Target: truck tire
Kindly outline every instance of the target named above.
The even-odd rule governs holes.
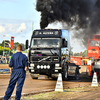
[[[66,81],[68,77],[68,68],[66,64],[64,64],[63,69],[63,74],[62,75],[63,81]]]
[[[31,74],[33,73],[30,74],[32,79],[38,79],[39,75],[40,74]]]
[[[80,69],[76,68],[75,79],[78,80],[79,80],[79,70]]]
[[[51,74],[51,78],[54,80],[57,80],[58,76],[58,74]]]

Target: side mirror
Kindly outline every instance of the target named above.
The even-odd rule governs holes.
[[[62,42],[62,47],[64,47],[64,45],[65,39],[63,37]]]
[[[64,47],[67,47],[67,41],[64,42]]]
[[[28,40],[26,40],[26,49],[28,49]]]
[[[63,37],[62,41],[62,45],[63,47],[67,47],[67,42]]]

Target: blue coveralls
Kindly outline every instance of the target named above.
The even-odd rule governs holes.
[[[8,100],[12,94],[13,91],[17,81],[16,94],[15,100],[16,98],[16,100],[20,100],[21,96],[22,89],[26,75],[25,68],[26,65],[28,68],[28,60],[27,56],[20,52],[16,52],[18,53],[13,54],[10,61],[9,66],[10,67],[14,68],[12,69],[12,73],[10,79],[8,87],[4,97],[4,100]]]

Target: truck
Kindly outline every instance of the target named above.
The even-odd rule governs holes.
[[[84,69],[84,72],[86,72],[87,76],[93,76],[94,72],[98,73],[97,74],[97,78],[98,77],[100,76],[100,34],[95,34],[91,35],[88,39],[87,46],[87,56],[86,57],[78,56],[73,56],[71,57],[71,61],[69,62],[73,62],[77,65],[81,66],[81,69]]]
[[[91,70],[93,76],[94,70],[97,74],[97,78],[98,77],[100,76],[100,34],[94,34],[88,39],[87,48],[87,57],[91,59],[91,67],[92,65]]]
[[[80,67],[73,63],[70,63],[70,41],[69,32],[68,30],[60,29],[41,29],[37,30],[34,30],[31,37],[30,44],[29,46],[29,40],[26,40],[26,49],[30,48],[29,49],[29,55],[28,53],[29,62],[29,71],[33,79],[38,79],[39,75],[47,75],[47,76],[52,78],[55,79],[57,78],[59,73],[62,73],[62,76],[63,80],[67,80],[69,76],[73,76],[77,79],[79,79],[79,71]]]

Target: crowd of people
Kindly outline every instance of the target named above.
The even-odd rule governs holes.
[[[0,56],[0,64],[8,64],[10,59],[9,60],[9,56]]]

